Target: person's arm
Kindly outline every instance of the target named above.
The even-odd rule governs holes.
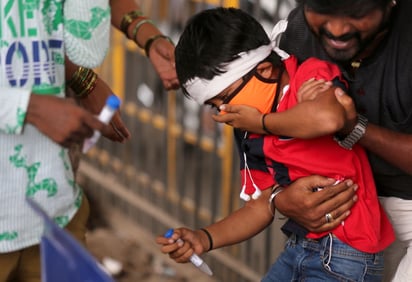
[[[271,113],[266,115],[264,121],[265,126],[272,134],[277,135],[291,136],[297,138],[307,139],[321,136],[335,132],[342,128],[345,122],[345,110],[333,94],[333,87],[323,91],[315,98],[304,100],[286,111]],[[225,111],[226,115],[214,115],[213,118],[216,122],[226,123],[234,127],[260,134],[268,134],[263,127],[263,114],[256,109],[245,105],[230,105],[224,104],[220,109]]]
[[[257,199],[246,202],[244,206],[223,219],[205,228],[210,235],[213,243],[213,249],[224,247],[244,241],[249,239],[263,230],[272,222],[273,217],[269,209],[268,200],[271,193],[271,189],[262,190],[262,195]],[[173,236],[169,239],[159,236],[156,238],[156,242],[160,245],[162,253],[168,254],[171,258],[180,263],[187,262],[193,253],[200,254],[210,250],[210,242],[208,237],[204,231],[200,230],[192,230],[185,228],[176,228]],[[175,242],[179,238],[183,240],[184,244]]]
[[[412,154],[412,134],[407,134],[393,131],[374,124],[368,123],[364,136],[360,139],[358,143],[370,152],[375,154],[395,166],[401,169],[407,173],[412,175],[412,158],[410,157]],[[356,119],[348,119],[346,123],[349,130],[345,130],[343,133],[347,134],[356,124]],[[337,89],[336,94],[338,98],[346,101],[350,98],[341,89]],[[348,116],[354,116],[354,108],[349,105],[342,102],[346,110]]]
[[[127,37],[135,42],[140,48],[144,49],[155,70],[161,79],[165,88],[169,90],[179,88],[179,84],[175,68],[174,49],[174,45],[168,37],[163,34],[150,19],[145,16],[141,12],[140,6],[134,1],[130,0],[110,0],[111,12],[111,16],[112,25],[123,32]]]
[[[77,86],[72,89],[75,92],[74,96],[81,105],[90,112],[95,115],[98,115],[105,104],[107,97],[114,93],[107,84],[96,74],[90,69],[81,68],[73,63],[66,57],[66,81],[68,82],[68,86]],[[130,133],[120,116],[120,111],[117,111],[110,122],[110,127],[105,127],[105,129],[102,133],[103,136],[113,141],[119,142],[123,142],[130,139]],[[89,84],[90,77],[83,78],[82,76],[84,72],[95,74],[95,81],[90,81],[91,84],[94,84],[89,91],[84,92],[84,86]],[[75,79],[81,79],[82,83],[75,83]]]

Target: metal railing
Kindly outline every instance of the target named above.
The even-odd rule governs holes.
[[[106,60],[98,72],[123,100],[122,117],[132,133],[132,140],[125,144],[115,144],[103,139],[84,157],[79,173],[86,190],[106,208],[118,210],[155,236],[162,233],[169,227],[187,226],[191,228],[198,228],[220,219],[242,205],[239,196],[240,187],[238,155],[234,146],[232,128],[214,123],[208,110],[184,98],[180,91],[165,91],[148,60],[136,46],[117,31],[113,31],[111,48]],[[205,256],[206,260],[214,270],[216,278],[220,281],[258,281],[278,255],[284,243],[284,237],[278,229],[283,220],[275,220],[271,227],[247,242],[211,252]],[[140,1],[146,12],[154,20],[162,31],[172,37],[176,42],[183,26],[188,17],[196,12],[214,5],[237,5],[251,13],[268,26],[285,17],[293,5],[293,1],[180,1],[174,0],[160,1]],[[173,13],[179,7],[179,17]],[[269,2],[271,9],[265,7]]]

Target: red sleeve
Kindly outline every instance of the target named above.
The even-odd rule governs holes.
[[[286,68],[290,77],[290,82],[289,80],[291,94],[292,93],[296,94],[300,86],[306,81],[312,78],[319,79],[324,79],[328,81],[338,80],[340,85],[344,85],[347,87],[347,82],[343,78],[340,70],[337,65],[329,62],[312,57],[304,61],[301,65],[297,66],[297,62],[296,57],[292,56],[285,61]]]

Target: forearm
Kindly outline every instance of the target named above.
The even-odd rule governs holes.
[[[392,131],[372,124],[368,124],[365,135],[360,139],[359,144],[369,151],[375,154],[409,174],[412,174],[412,134],[404,134]]]
[[[263,230],[272,222],[273,218],[269,210],[268,202],[268,198],[270,194],[270,189],[268,189],[263,191],[261,197],[256,200],[251,200],[251,202],[247,202],[245,206],[234,212],[224,219],[206,227],[213,239],[213,247],[214,249],[235,244],[249,239]],[[203,241],[208,241],[205,237]]]
[[[142,14],[143,15],[132,20],[127,29],[123,31],[128,38],[136,42],[139,46],[143,48],[146,44],[149,38],[162,33],[154,24],[147,23],[143,24],[138,28],[138,32],[133,32],[136,26],[139,22],[148,18],[147,16]],[[138,10],[142,12],[139,5],[132,0],[111,0],[110,3],[112,11],[112,25],[121,31],[121,24],[124,17],[127,13]]]
[[[293,137],[306,139],[313,138],[333,133],[339,130],[344,124],[344,109],[337,103],[332,103],[328,106],[321,106],[321,104],[310,101],[306,101],[296,105],[292,108],[282,112],[270,114],[265,118],[265,125],[273,135],[284,135]]]

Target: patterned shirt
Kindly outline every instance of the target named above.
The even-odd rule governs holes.
[[[75,183],[67,149],[61,147],[38,131],[35,127],[24,122],[31,93],[64,97],[64,53],[62,8],[64,1],[52,0],[36,0],[20,1],[0,0],[0,146],[1,150],[0,157],[0,253],[15,251],[39,243],[43,228],[42,220],[31,209],[25,201],[26,196],[32,198],[61,226],[65,226],[75,214],[81,203],[82,195],[80,188]]]

